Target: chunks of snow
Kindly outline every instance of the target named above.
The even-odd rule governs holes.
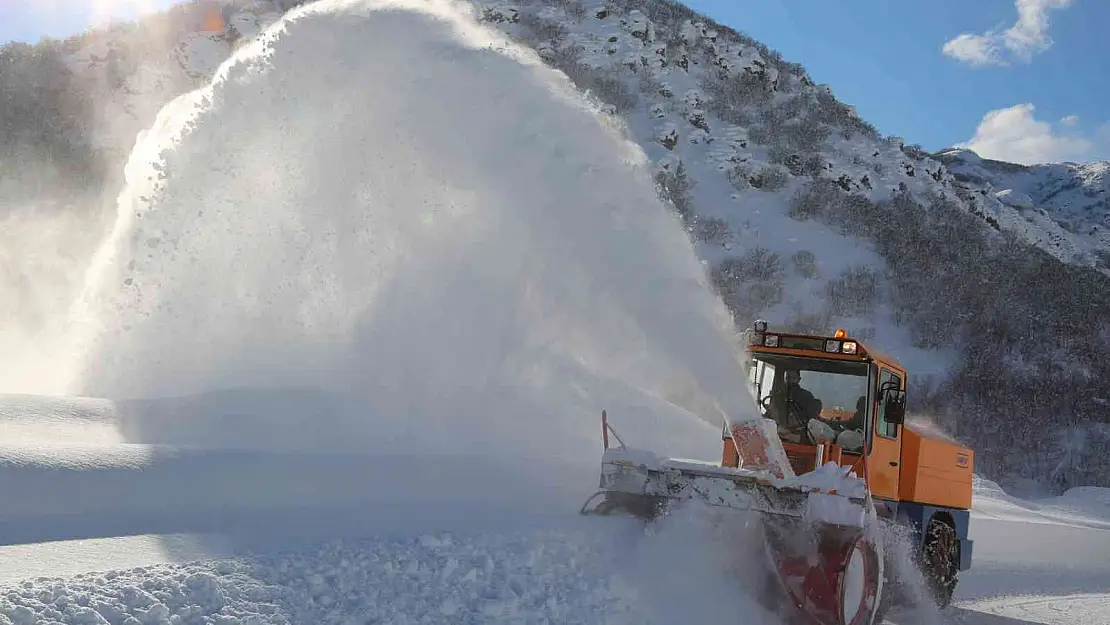
[[[655,34],[654,25],[638,8],[630,11],[627,18],[621,20],[622,27],[630,34],[634,37],[646,43],[655,40]]]
[[[679,31],[679,36],[683,44],[687,46],[692,46],[698,42],[703,34],[703,30],[696,26],[688,19],[681,24]]]
[[[661,470],[666,459],[651,451],[632,447],[611,447],[603,452],[602,457],[602,462],[609,463],[625,463],[651,471],[656,471]]]
[[[832,524],[856,527],[861,527],[867,524],[867,509],[841,495],[824,493],[812,493],[807,497],[805,515],[808,520]]]
[[[648,582],[646,575],[612,566],[614,552],[611,530],[600,526],[582,531],[529,531],[501,534],[429,535],[417,538],[335,541],[296,551],[181,565],[164,565],[54,579],[41,578],[5,588],[0,596],[0,623],[24,624],[45,623],[152,625],[207,623],[222,625],[287,625],[291,623],[404,623],[513,621],[518,622],[591,622],[609,615],[643,623],[658,606],[625,594],[621,590]],[[660,559],[646,551],[640,557]]]
[[[686,107],[686,112],[697,111],[702,111],[704,98],[704,97],[700,89],[690,89],[685,92],[683,100]]]
[[[766,84],[773,89],[777,88],[779,74],[778,70],[766,63],[766,62],[755,48],[751,47],[745,47],[739,51],[739,61],[738,65],[730,65],[730,69],[737,69],[745,71],[763,78]]]
[[[836,493],[850,497],[865,497],[867,491],[865,482],[854,474],[851,467],[841,466],[833,462],[827,462],[813,471],[799,475],[783,481],[783,485],[800,487],[822,491],[828,493]]]

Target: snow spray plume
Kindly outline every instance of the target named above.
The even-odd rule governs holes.
[[[889,523],[883,523],[879,526],[887,554],[888,578],[897,581],[884,585],[884,594],[890,593],[898,598],[896,610],[892,610],[891,616],[898,622],[907,621],[921,625],[942,625],[945,621],[931,594],[919,564],[920,553],[917,540],[909,526]]]
[[[303,427],[288,436],[296,443],[328,430],[350,444],[378,444],[388,449],[528,446],[597,462],[599,410],[620,412],[630,444],[695,441],[699,449],[719,454],[718,426],[699,423],[658,397],[677,380],[694,380],[720,407],[747,406],[727,316],[676,217],[656,197],[644,155],[584,102],[566,78],[447,2],[340,2],[324,0],[294,11],[223,65],[210,86],[168,104],[132,155],[115,230],[89,273],[86,297],[78,304],[97,324],[76,390],[115,397],[182,395],[236,387],[311,388],[358,401],[344,416],[302,415]]]
[[[963,445],[967,443],[957,439],[946,431],[933,417],[923,414],[907,414],[906,419],[906,426],[913,430],[934,438],[957,445]]]
[[[617,554],[615,564],[632,592],[627,602],[637,606],[638,623],[712,623],[716,622],[775,623],[780,620],[755,598],[766,579],[758,563],[765,561],[758,514],[743,511],[707,508],[703,506],[676,506],[639,537],[636,544]]]
[[[72,361],[67,338],[67,308],[82,288],[83,267],[99,243],[110,220],[106,219],[96,192],[81,192],[64,189],[51,165],[28,156],[17,165],[20,171],[40,170],[51,172],[41,175],[55,187],[45,192],[41,187],[49,185],[38,180],[25,181],[19,176],[0,178],[0,355],[0,393],[54,394],[64,392],[63,382],[58,377],[58,362]]]

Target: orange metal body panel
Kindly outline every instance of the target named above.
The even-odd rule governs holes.
[[[970,509],[972,501],[972,478],[974,462],[973,450],[946,441],[928,437],[909,428],[903,428],[903,457],[901,483],[899,491],[900,498],[904,501],[963,509]]]
[[[903,439],[874,436],[872,440],[872,448],[869,459],[869,472],[867,481],[869,489],[874,496],[894,501],[899,500],[900,488],[899,478],[900,472],[900,454],[903,450]]]
[[[814,470],[817,448],[813,445],[794,443],[783,441],[783,446],[794,470],[799,474]],[[863,457],[858,454],[845,452],[838,445],[826,445],[825,454],[825,462],[833,461],[839,465],[852,467],[856,474],[864,478],[863,467]]]
[[[739,456],[734,442],[730,439],[723,440],[722,465],[724,467],[737,468],[739,464]]]

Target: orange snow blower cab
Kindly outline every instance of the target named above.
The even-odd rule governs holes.
[[[848,336],[844,329],[827,336],[769,331],[766,321],[757,321],[747,333],[746,383],[759,413],[745,419],[726,414],[720,463],[662,457],[626,446],[602,412],[603,455],[600,488],[583,506],[582,514],[630,514],[651,521],[676,502],[693,501],[718,509],[732,509],[758,513],[766,546],[769,585],[752,593],[768,600],[768,607],[786,609],[791,621],[816,625],[861,625],[881,622],[884,612],[905,600],[884,547],[885,525],[906,526],[914,538],[916,562],[939,605],[950,603],[958,573],[971,567],[972,543],[968,538],[974,454],[971,450],[905,424],[906,370],[896,361]],[[610,433],[619,445],[610,446]]]

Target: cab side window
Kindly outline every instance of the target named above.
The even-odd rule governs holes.
[[[887,422],[886,417],[885,403],[883,399],[882,389],[892,387],[896,389],[901,389],[901,377],[895,373],[884,368],[879,378],[879,401],[876,434],[889,438],[896,438],[898,434],[898,424]]]

